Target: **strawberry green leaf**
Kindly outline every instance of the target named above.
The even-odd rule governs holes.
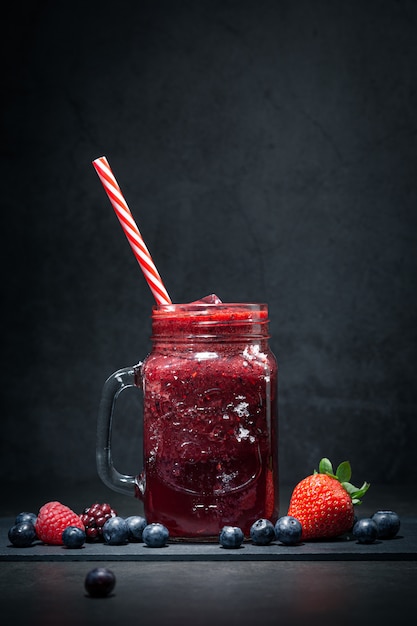
[[[348,461],[344,461],[337,466],[336,474],[333,473],[333,468],[332,464],[328,458],[321,458],[319,465],[319,473],[327,475],[338,480],[351,497],[353,504],[361,504],[361,499],[369,489],[370,484],[366,482],[359,488],[350,483],[351,473],[351,466]],[[313,474],[317,474],[316,469]]]
[[[324,458],[320,460],[319,467],[319,473],[332,475],[333,477],[333,468],[331,463],[329,459],[328,458]]]
[[[342,483],[348,482],[350,480],[351,476],[351,467],[349,462],[347,461],[343,461],[345,462],[340,463],[338,467],[337,466],[336,475],[337,479]]]
[[[359,489],[353,494],[352,494],[355,499],[359,499],[363,497],[368,490],[370,486],[370,484],[366,482],[364,482],[360,489]]]
[[[346,481],[345,481],[341,483],[342,485],[351,496],[354,494],[358,493],[358,488]]]
[[[355,487],[349,483],[342,483],[343,486],[348,492],[351,496],[352,502],[354,505],[361,504],[361,499],[368,490],[371,484],[364,482],[361,488],[359,489]]]

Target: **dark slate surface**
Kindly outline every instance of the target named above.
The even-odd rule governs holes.
[[[392,540],[377,541],[368,545],[359,544],[352,537],[346,536],[337,540],[322,542],[310,542],[295,546],[289,547],[276,543],[261,547],[246,541],[240,549],[225,549],[216,543],[182,543],[172,542],[164,548],[150,548],[141,543],[132,543],[122,546],[111,546],[100,543],[86,545],[80,549],[69,549],[59,546],[47,546],[37,542],[29,548],[17,548],[10,545],[7,535],[8,528],[13,524],[13,518],[0,518],[0,561],[182,561],[333,561],[337,560],[356,561],[381,560],[399,561],[406,560],[417,560],[417,517],[408,517],[403,519],[399,534]]]

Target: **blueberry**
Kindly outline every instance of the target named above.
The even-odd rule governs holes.
[[[144,529],[147,524],[146,519],[141,516],[136,515],[125,518],[128,528],[128,540],[134,542],[141,542]]]
[[[86,576],[84,586],[89,595],[93,597],[104,597],[110,594],[113,590],[115,586],[116,580],[114,573],[108,569],[101,566],[90,571]]]
[[[152,523],[145,526],[143,530],[142,537],[144,543],[149,547],[154,547],[156,548],[165,546],[168,541],[169,537],[169,532],[167,528],[163,525],[159,523]]]
[[[106,544],[113,545],[120,545],[124,544],[128,542],[128,526],[124,518],[117,516],[115,516],[108,519],[103,525],[102,530],[103,539]]]
[[[82,547],[86,540],[86,535],[85,531],[77,527],[73,526],[69,526],[63,531],[62,536],[62,540],[65,546],[69,548],[78,548]]]
[[[274,526],[270,520],[262,518],[255,521],[252,525],[250,529],[250,536],[253,542],[257,545],[267,545],[275,539],[275,530]]]
[[[371,517],[377,525],[377,538],[382,539],[389,539],[394,537],[398,532],[400,528],[400,519],[397,513],[393,511],[389,510],[380,510],[373,514]]]
[[[8,533],[8,537],[13,546],[18,547],[29,547],[37,537],[35,528],[32,523],[23,521],[16,524],[9,529]]]
[[[295,518],[291,516],[283,516],[276,521],[275,527],[276,539],[280,542],[285,545],[294,545],[300,542],[302,534],[302,526],[300,522]]]
[[[376,540],[377,536],[377,525],[375,521],[370,518],[362,518],[357,521],[354,526],[352,531],[353,535],[359,543],[368,544],[372,543]]]
[[[239,527],[226,525],[222,529],[219,536],[219,542],[223,548],[239,548],[244,540],[244,535],[242,531]]]
[[[22,522],[29,522],[31,523],[35,526],[37,518],[37,514],[30,512],[22,512],[17,515],[17,516],[15,520],[15,524],[18,524]]]

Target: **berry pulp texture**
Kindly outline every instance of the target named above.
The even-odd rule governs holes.
[[[138,494],[144,501],[145,515],[148,522],[160,522],[168,528],[171,537],[215,539],[224,525],[240,526],[248,536],[253,521],[262,517],[277,519],[276,402],[277,364],[268,347],[267,338],[256,330],[268,321],[266,311],[257,312],[212,305],[208,313],[176,313],[175,317],[163,316],[154,323],[154,349],[141,368],[144,391],[144,472],[138,479]],[[221,327],[216,336],[213,327]],[[258,319],[253,332],[255,315]]]

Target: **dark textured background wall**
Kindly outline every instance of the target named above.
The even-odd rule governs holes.
[[[112,371],[143,358],[149,350],[150,308],[154,302],[90,161],[106,154],[173,300],[186,302],[215,291],[224,301],[257,300],[269,302],[273,348],[280,365],[280,480],[290,484],[314,468],[322,455],[353,462],[356,481],[387,482],[416,481],[416,423],[417,179],[417,4],[411,0],[336,1],[332,0],[137,0],[116,2],[73,0],[69,3],[25,1],[9,7],[2,20],[3,72],[1,167],[3,310],[1,475],[46,482],[50,476],[70,482],[95,477],[95,436],[97,409],[103,382]],[[140,398],[129,393],[121,407],[114,454],[120,470],[135,472],[140,466],[138,423],[128,412],[136,410]]]

